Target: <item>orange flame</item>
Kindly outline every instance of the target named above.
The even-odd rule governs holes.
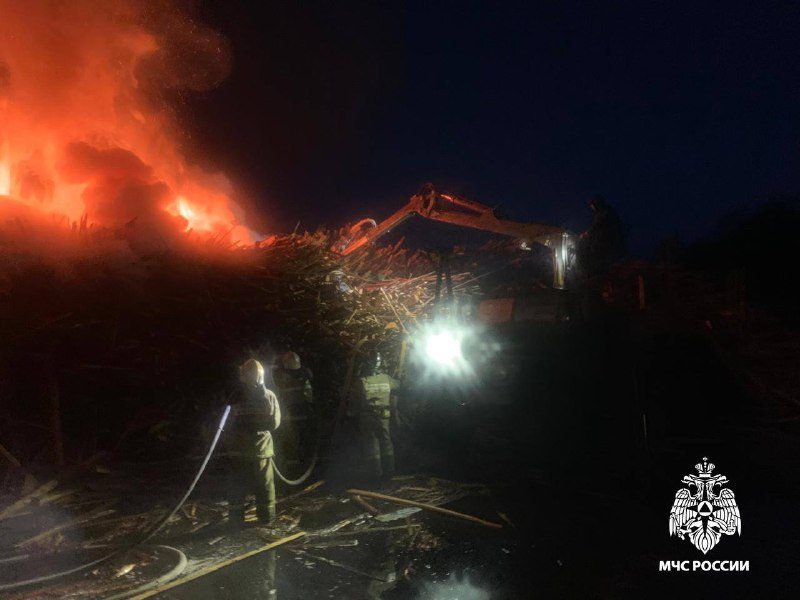
[[[225,237],[233,242],[252,242],[256,237],[244,224],[243,212],[232,198],[232,187],[223,175],[206,173],[187,163],[179,147],[183,140],[165,96],[184,90],[206,91],[224,80],[230,67],[227,43],[219,34],[193,20],[169,0],[71,0],[67,3],[50,0],[0,0],[0,196],[77,222],[85,213],[90,223],[115,229],[132,222],[167,238],[187,231]]]
[[[11,182],[10,163],[5,161],[0,161],[0,196],[9,196],[11,192]]]
[[[196,220],[196,217],[189,203],[182,197],[178,197],[176,200],[176,205],[177,211],[183,218],[187,220],[186,231],[192,229],[193,225],[193,219]]]

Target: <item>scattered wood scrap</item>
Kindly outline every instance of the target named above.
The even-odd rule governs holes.
[[[189,582],[200,578],[245,559],[294,541],[304,536],[304,532],[301,531],[269,543],[264,546],[219,563],[214,564],[194,572],[187,576],[177,579],[131,598],[130,600],[144,600],[151,597]]]
[[[369,491],[356,489],[351,489],[346,492],[352,495],[357,495],[402,505],[416,507],[470,521],[479,524],[483,526],[497,529],[502,528],[501,524],[484,520],[473,516],[428,504],[405,499]]]

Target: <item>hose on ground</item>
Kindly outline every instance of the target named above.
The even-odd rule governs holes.
[[[286,484],[292,486],[298,486],[305,482],[312,472],[315,467],[318,460],[318,451],[319,443],[317,443],[312,459],[307,469],[299,478],[293,480],[286,477],[282,474],[275,463],[274,458],[269,458],[275,473],[280,480]]]
[[[105,600],[124,600],[122,599],[133,597],[162,585],[181,575],[188,564],[188,560],[185,554],[181,551],[171,546],[156,545],[152,547],[155,548],[168,551],[177,557],[177,564],[166,573],[134,589],[124,591],[106,598]]]
[[[320,419],[317,417],[317,432],[314,450],[310,463],[305,472],[298,478],[293,480],[286,477],[281,473],[272,457],[270,459],[275,473],[280,480],[286,484],[292,486],[296,486],[300,485],[306,481],[313,471],[318,461],[322,437],[322,429],[320,425]]]
[[[280,471],[275,463],[274,459],[270,459],[275,473],[280,480],[286,484],[292,486],[297,486],[302,484],[308,478],[315,467],[318,459],[316,452],[309,466],[305,472],[299,478],[292,480],[285,477]]]
[[[231,409],[229,405],[225,408],[212,441],[203,461],[188,489],[183,496],[171,511],[161,519],[137,541],[112,551],[97,559],[70,569],[26,580],[9,583],[0,583],[0,591],[12,590],[27,586],[38,584],[78,573],[98,565],[124,553],[144,543],[150,539],[169,521],[185,502],[193,491],[204,471],[214,451]]]

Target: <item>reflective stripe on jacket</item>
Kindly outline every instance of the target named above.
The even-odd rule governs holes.
[[[388,419],[390,412],[390,406],[391,392],[399,387],[399,382],[385,373],[380,373],[374,375],[360,378],[355,382],[350,401],[351,410],[358,413],[370,415],[379,415]]]

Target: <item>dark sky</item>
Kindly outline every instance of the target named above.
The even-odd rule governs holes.
[[[800,5],[796,2],[465,2],[286,2],[250,3],[238,0],[201,3],[201,17],[231,38],[235,71],[223,86],[203,96],[187,98],[188,126],[199,158],[228,172],[258,215],[252,221],[270,232],[327,223],[335,226],[367,215],[383,219],[427,181],[504,210],[515,219],[546,222],[582,230],[592,218],[586,203],[594,193],[603,193],[626,221],[634,254],[646,253],[658,239],[678,232],[687,242],[712,231],[719,218],[733,210],[754,206],[774,195],[800,193]]]

